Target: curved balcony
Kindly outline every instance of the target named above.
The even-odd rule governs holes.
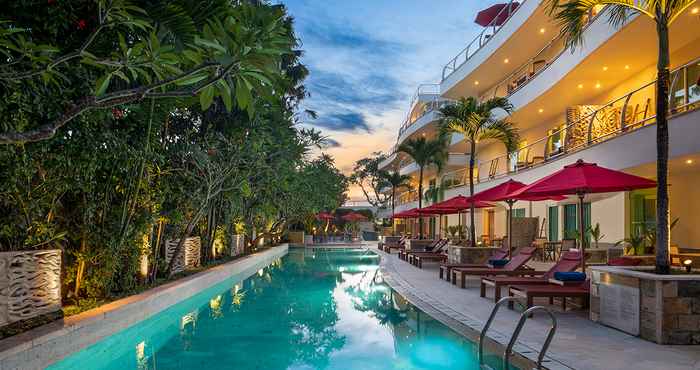
[[[449,153],[447,161],[445,165],[446,168],[463,167],[468,163],[469,159],[469,155],[461,153]],[[411,162],[404,166],[399,169],[399,173],[402,175],[409,175],[413,174],[418,173],[420,169],[415,162],[411,161]],[[427,170],[425,171],[424,176],[434,175],[434,169],[433,165]]]
[[[450,77],[459,69],[469,61],[481,50],[488,44],[494,44],[493,39],[499,39],[495,43],[499,45],[508,38],[507,36],[498,38],[496,37],[502,29],[509,28],[511,32],[502,32],[509,35],[516,30],[518,25],[528,17],[540,3],[533,0],[525,0],[519,4],[512,0],[510,0],[506,6],[502,8],[498,14],[489,25],[488,25],[453,58],[443,67],[441,83]],[[520,22],[510,22],[514,18],[520,20]],[[503,17],[507,17],[505,21],[502,21]]]
[[[655,81],[651,81],[628,93],[605,104],[580,106],[569,114],[567,120],[543,137],[511,154],[505,154],[479,162],[475,177],[476,182],[485,182],[517,174],[547,165],[572,154],[629,134],[645,127],[655,124]],[[700,108],[700,58],[672,71],[671,78],[671,95],[669,103],[669,120]],[[458,180],[451,183],[453,188],[466,184],[465,170],[461,169],[444,175]]]

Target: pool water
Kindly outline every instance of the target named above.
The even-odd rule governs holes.
[[[379,256],[367,250],[318,250],[290,249],[290,253],[244,281],[226,281],[75,354],[54,365],[50,369],[344,369],[478,369],[474,344],[414,307],[383,283],[378,268]]]

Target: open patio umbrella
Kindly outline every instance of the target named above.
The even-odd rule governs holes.
[[[583,228],[583,212],[584,198],[586,194],[626,191],[656,187],[656,182],[652,180],[599,166],[593,163],[587,163],[580,159],[573,164],[569,165],[558,171],[516,191],[513,196],[533,197],[575,195],[579,197],[579,228],[581,244],[581,267],[585,272],[585,232]]]
[[[316,215],[317,220],[324,221],[326,222],[326,226],[324,228],[324,233],[328,231],[328,227],[330,226],[330,221],[334,219],[335,217],[329,213],[327,212],[321,212]]]
[[[520,200],[532,201],[549,200],[562,200],[566,198],[563,196],[534,196],[512,195],[527,185],[523,183],[510,179],[505,182],[493,187],[474,194],[473,199],[480,201],[501,201],[506,202],[509,208],[508,217],[508,240],[509,256],[512,256],[512,216],[514,203]]]
[[[394,218],[401,219],[407,219],[420,217],[420,214],[416,211],[418,211],[417,207],[412,209],[404,211],[394,214]]]
[[[361,214],[354,212],[352,212],[340,217],[344,220],[350,222],[354,222],[363,221],[367,220],[367,217]]]
[[[506,3],[496,4],[479,12],[476,17],[474,22],[484,27],[491,26],[501,26],[520,5],[518,2],[512,2],[510,3]]]
[[[473,202],[474,208],[489,208],[494,206],[493,204],[486,202],[474,200],[472,198],[460,195],[454,197],[444,201],[435,204],[431,206],[440,209],[447,209],[453,211],[445,214],[455,214],[455,213],[459,215],[459,224],[461,228],[461,213],[466,210],[470,210]]]
[[[432,205],[431,206],[416,210],[419,214],[427,216],[439,216],[440,226],[440,230],[442,234],[442,219],[443,215],[453,214],[458,213],[458,210],[451,208],[446,208],[438,207],[439,202]]]

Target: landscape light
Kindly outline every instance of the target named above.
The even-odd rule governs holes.
[[[683,261],[683,266],[684,264],[687,273],[691,273],[692,267],[692,261],[691,259],[687,259]]]

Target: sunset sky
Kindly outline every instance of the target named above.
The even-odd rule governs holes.
[[[353,1],[283,0],[296,20],[296,27],[305,54],[303,60],[312,73],[306,83],[311,95],[303,104],[303,108],[317,111],[318,119],[307,122],[332,138],[337,145],[327,150],[336,160],[338,166],[348,175],[354,162],[376,151],[388,151],[395,142],[398,130],[407,112],[411,97],[419,83],[438,83],[442,67],[464,47],[481,28],[472,22],[477,12],[498,1],[454,0],[357,0]],[[350,193],[351,200],[364,200],[361,191],[353,187]]]

